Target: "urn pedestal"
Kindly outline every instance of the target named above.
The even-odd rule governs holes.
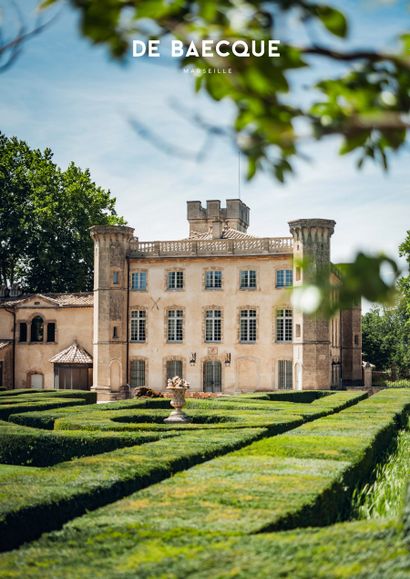
[[[185,404],[185,392],[186,388],[182,387],[169,387],[168,385],[167,390],[171,391],[172,399],[170,403],[174,409],[168,418],[164,419],[164,422],[169,423],[188,423],[192,421],[182,410],[182,409]]]

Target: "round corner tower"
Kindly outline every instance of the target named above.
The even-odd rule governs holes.
[[[133,237],[134,229],[126,226],[97,225],[90,228],[90,235],[94,242],[94,280],[93,345],[93,388],[97,393],[98,401],[122,398],[127,387],[127,321],[128,271],[127,258],[130,242]]]
[[[308,315],[300,311],[294,311],[294,318],[295,332],[293,357],[295,366],[295,383],[297,389],[329,389],[331,384],[331,360],[329,326],[328,320],[319,314]],[[330,240],[334,231],[335,221],[326,219],[300,219],[289,222],[290,231],[293,237],[293,278],[295,287],[307,284],[315,278],[318,273],[330,271]]]

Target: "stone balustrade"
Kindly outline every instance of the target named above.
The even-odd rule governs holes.
[[[168,257],[197,256],[203,256],[248,255],[246,256],[259,255],[293,254],[293,239],[290,237],[276,237],[274,238],[221,239],[200,240],[190,239],[186,240],[141,242],[135,238],[131,240],[129,248],[129,257],[134,258]]]

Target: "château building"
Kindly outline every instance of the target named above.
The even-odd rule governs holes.
[[[339,312],[330,320],[296,311],[291,307],[291,288],[303,284],[304,273],[298,265],[306,257],[317,268],[327,268],[330,276],[337,278],[337,269],[331,266],[330,247],[335,221],[323,219],[300,219],[289,223],[290,237],[258,237],[248,234],[249,209],[241,200],[232,199],[222,208],[219,200],[208,201],[205,208],[198,200],[187,202],[189,238],[170,241],[139,241],[130,226],[95,226],[90,229],[94,244],[94,292],[77,294],[11,295],[0,298],[0,382],[4,387],[59,388],[94,388],[100,401],[126,397],[129,388],[145,386],[160,390],[165,388],[167,378],[179,375],[187,379],[193,391],[228,393],[278,389],[320,389],[362,384],[360,306]]]

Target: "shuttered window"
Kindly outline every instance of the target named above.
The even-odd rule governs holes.
[[[166,375],[167,380],[170,379],[174,378],[176,376],[180,376],[178,377],[183,378],[183,365],[181,360],[168,360],[166,366],[166,371],[167,377]]]
[[[292,361],[286,360],[279,360],[279,368],[278,385],[279,389],[293,389],[292,370]]]
[[[145,360],[132,360],[130,367],[130,387],[141,387],[146,386],[145,369]]]

